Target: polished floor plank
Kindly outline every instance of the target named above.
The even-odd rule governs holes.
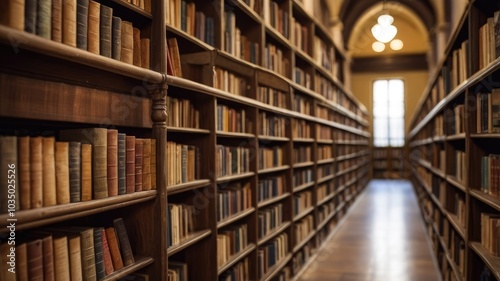
[[[373,180],[348,215],[346,220],[334,236],[319,254],[299,280],[306,281],[439,281],[438,272],[432,258],[431,248],[428,242],[417,202],[410,183],[402,180]]]

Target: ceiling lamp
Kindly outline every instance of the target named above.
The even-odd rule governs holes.
[[[388,14],[382,14],[384,15],[379,16],[376,24],[372,27],[371,31],[376,40],[383,43],[387,43],[389,42],[396,36],[397,32],[397,28],[393,25],[392,24],[394,20],[394,18]]]
[[[390,46],[392,50],[397,51],[402,49],[404,45],[402,41],[399,39],[395,39],[390,42]]]
[[[385,50],[385,44],[378,41],[377,41],[373,43],[372,46],[373,51],[374,51],[378,53],[379,53]]]

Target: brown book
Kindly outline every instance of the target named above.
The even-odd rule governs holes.
[[[91,0],[89,1],[88,16],[88,33],[87,37],[88,41],[87,40],[88,51],[95,54],[100,54],[100,3]]]
[[[126,193],[133,193],[135,190],[135,139],[136,141],[135,136],[126,136]]]
[[[117,60],[121,60],[121,40],[122,42],[121,36],[122,30],[121,32],[122,26],[122,22],[121,18],[114,16],[112,18],[112,58]]]
[[[182,77],[182,70],[180,56],[178,43],[176,38],[174,37],[168,39],[168,46],[172,63],[173,71],[177,77]]]
[[[108,197],[107,168],[107,129],[103,128],[88,128],[84,129],[72,129],[60,131],[60,139],[66,141],[78,141],[92,145],[92,177],[93,199],[99,199]]]
[[[25,2],[24,0],[5,0],[0,2],[0,24],[22,31],[24,30],[25,24],[24,22]]]
[[[77,48],[87,51],[88,49],[88,26],[89,4],[89,0],[77,0],[77,19],[76,17],[77,28],[76,33],[77,31]]]
[[[43,263],[44,281],[54,281],[55,279],[54,265],[53,246],[53,242],[52,235],[45,235],[40,239],[42,239],[43,257]]]
[[[143,177],[142,190],[151,190],[151,139],[143,139],[143,166],[142,171]]]
[[[176,76],[176,74],[173,65],[172,61],[172,57],[170,49],[167,43],[166,55],[165,58],[166,56],[167,74],[167,75]]]
[[[43,272],[43,245],[41,239],[37,239],[27,243],[28,265],[28,272],[29,280],[43,280],[44,277]]]
[[[7,242],[3,242],[5,243],[0,243],[0,280],[11,281],[16,281],[17,266],[19,266],[19,264],[10,264],[10,255],[12,255],[12,251],[15,250],[14,246],[9,245]],[[15,257],[17,258],[16,262],[19,263],[19,257]]]
[[[42,38],[51,39],[51,33],[52,31],[51,26],[52,0],[37,0],[36,30],[36,34]]]
[[[110,227],[105,229],[107,242],[109,247],[114,270],[119,270],[123,267],[123,263],[121,255],[119,246],[119,242],[115,232],[115,229],[112,227]]]
[[[16,257],[16,263],[15,274],[11,274],[14,276],[13,280],[22,281],[27,281],[29,280],[28,269],[28,261],[27,244],[25,243],[20,243],[22,244],[18,244],[15,248],[16,252],[15,251]],[[0,279],[3,280],[5,279]]]
[[[81,236],[71,234],[67,236],[68,242],[69,262],[71,281],[75,280],[82,281],[83,279],[82,261],[81,242]]]
[[[81,167],[81,142],[70,142],[69,145],[69,178],[70,198],[70,202],[81,202],[81,176],[82,178],[81,172],[82,168]]]
[[[126,194],[126,134],[122,133],[118,133],[118,187],[118,194],[121,195]]]
[[[52,0],[52,13],[51,20],[52,18],[51,27],[51,40],[57,42],[61,43],[62,41],[62,28],[63,30],[62,22],[63,4],[63,0]]]
[[[92,144],[81,144],[81,201],[87,201],[92,200]]]
[[[151,139],[151,168],[150,166],[151,172],[151,189],[156,189],[156,147],[156,139]]]
[[[53,247],[54,263],[55,281],[66,281],[71,280],[70,277],[69,250],[68,252],[68,240],[66,236],[57,235],[53,237]]]
[[[150,69],[150,39],[148,38],[141,38],[141,65],[139,65],[143,68]]]
[[[114,271],[113,262],[112,260],[110,251],[106,235],[106,232],[103,228],[102,230],[102,243],[103,253],[103,257],[105,272],[106,276],[110,274]]]
[[[74,47],[77,47],[76,41],[77,35],[76,37],[77,29],[76,19],[77,13],[77,0],[63,0],[62,21],[62,42],[67,45]]]
[[[137,138],[135,142],[135,192],[142,191],[143,189],[143,139],[141,139]]]
[[[136,66],[140,67],[141,65],[141,45],[140,30],[137,28],[133,27],[133,64]]]
[[[43,165],[42,169],[43,181],[43,207],[53,206],[57,204],[56,190],[55,155],[55,137],[44,137],[42,140],[42,151],[43,155],[42,160]]]
[[[55,158],[56,180],[56,194],[57,204],[63,204],[70,203],[69,173],[69,142],[55,142]]]
[[[43,156],[42,147],[42,137],[30,137],[30,177],[31,199],[31,209],[42,207],[43,195],[43,185],[42,166],[43,168],[42,160]]]
[[[100,16],[100,55],[105,56],[111,58],[112,56],[112,17],[113,12],[112,8],[108,7],[104,5],[101,5]]]
[[[18,142],[18,174],[19,176],[18,185],[20,196],[20,209],[23,210],[30,209],[31,205],[30,170],[30,136],[25,136],[17,138]]]
[[[118,131],[115,129],[108,129],[107,144],[107,168],[108,190],[108,195],[109,197],[118,195]]]
[[[133,64],[134,62],[134,44],[133,27],[131,22],[125,21],[122,20],[121,27],[121,61],[129,64]]]
[[[132,264],[135,262],[132,250],[128,236],[123,219],[122,218],[118,218],[113,221],[113,223],[119,243],[120,247],[124,266],[127,266]]]
[[[0,213],[7,213],[9,209],[8,207],[9,201],[9,189],[15,188],[15,182],[17,166],[17,138],[14,136],[0,136],[0,166],[1,164],[0,173]],[[17,191],[17,187],[15,190]]]

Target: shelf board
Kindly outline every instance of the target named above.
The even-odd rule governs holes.
[[[454,176],[449,175],[447,176],[446,177],[447,181],[451,184],[458,188],[464,192],[466,192],[466,189],[465,184],[460,181]]]
[[[258,244],[258,246],[261,246],[268,241],[274,237],[282,232],[291,225],[291,222],[288,221],[288,222],[283,223],[278,227],[274,229],[267,234],[263,237],[259,239]]]
[[[495,139],[500,138],[500,134],[498,133],[477,133],[475,134],[471,134],[470,136],[471,138],[484,139]]]
[[[294,138],[292,139],[294,143],[295,142],[308,143],[314,143],[315,140],[312,138]]]
[[[277,172],[286,170],[290,168],[290,166],[288,165],[284,165],[282,166],[276,167],[265,169],[260,170],[259,169],[258,174],[263,174]]]
[[[496,257],[490,254],[490,252],[478,242],[470,242],[469,244],[471,249],[480,257],[491,272],[494,275],[497,280],[500,280],[500,257]]]
[[[284,268],[287,263],[291,260],[292,256],[291,254],[288,254],[286,257],[279,261],[274,265],[270,268],[269,268],[267,272],[260,280],[261,281],[269,281]]]
[[[315,182],[313,180],[312,182],[306,183],[299,186],[293,188],[293,192],[296,193],[304,190],[313,186],[314,186]]]
[[[140,15],[146,18],[151,19],[152,19],[152,14],[143,9],[137,6],[122,0],[110,0],[110,1],[115,3],[126,8],[126,9],[131,10]]]
[[[422,146],[425,145],[430,144],[434,141],[433,140],[432,138],[425,138],[427,139],[417,140],[416,140],[410,143],[409,146],[412,147]]]
[[[446,136],[446,140],[448,141],[459,140],[465,141],[466,135],[465,133],[461,133],[457,134],[448,136]]]
[[[167,256],[171,256],[193,245],[207,237],[211,235],[211,231],[212,230],[208,229],[207,230],[199,231],[191,233],[191,234],[178,244],[167,248]]]
[[[491,195],[475,189],[471,188],[469,192],[473,197],[486,204],[500,211],[500,198]],[[0,220],[2,219],[0,216]]]
[[[293,253],[295,254],[297,252],[311,240],[316,234],[317,233],[316,230],[311,230],[311,232],[299,243],[293,248]]]
[[[15,217],[9,217],[7,213],[0,215],[0,233],[7,233],[7,225],[15,220],[16,224],[16,230],[22,230],[37,227],[71,219],[92,215],[114,209],[121,208],[139,203],[154,199],[157,195],[157,190],[144,191],[88,201],[82,202],[65,204],[26,210],[20,210],[15,212]]]
[[[289,197],[291,194],[287,192],[283,194],[264,201],[258,203],[258,209],[262,208],[269,205],[273,204],[282,200]]]
[[[255,211],[255,208],[253,207],[250,208],[236,214],[232,215],[227,218],[226,218],[219,222],[217,222],[217,228],[221,228],[231,224],[234,222],[239,220],[249,215]]]
[[[446,246],[446,245],[441,235],[438,230],[437,226],[433,221],[432,223],[432,227],[435,233],[437,234],[438,240],[442,247],[448,263],[452,269],[453,272],[458,281],[462,281],[463,279],[462,275],[458,267],[455,263],[453,259],[450,255],[449,250]]]
[[[317,201],[316,206],[320,206],[326,203],[335,197],[338,194],[335,192],[333,193],[332,193],[328,195],[324,198],[318,202]]]
[[[167,194],[170,195],[179,193],[192,190],[201,188],[210,184],[210,180],[206,179],[201,179],[203,180],[197,180],[170,186],[167,187]]]
[[[310,161],[309,162],[305,162],[297,163],[293,164],[293,168],[301,168],[311,166],[315,164],[314,162]]]
[[[234,175],[225,176],[217,178],[217,183],[220,183],[225,182],[238,180],[248,178],[253,176],[256,174],[253,172],[247,172],[245,173]]]
[[[291,138],[283,137],[268,136],[264,135],[258,135],[259,142],[260,141],[266,141],[283,142],[288,142],[290,139]]]
[[[369,145],[369,142],[367,141],[359,141],[342,140],[337,140],[339,141],[334,141],[335,144],[346,145],[361,146],[365,145]]]
[[[126,266],[119,270],[113,272],[105,277],[102,281],[109,281],[118,280],[145,267],[153,263],[154,259],[150,257],[134,256],[134,258],[135,262],[133,264]]]
[[[318,139],[315,141],[319,144],[332,144],[335,142],[331,139]]]
[[[444,142],[446,140],[446,136],[445,135],[442,135],[438,136],[434,136],[433,139],[434,142]]]
[[[166,25],[166,34],[170,37],[172,33],[190,42],[194,45],[198,46],[200,48],[205,51],[209,51],[214,49],[214,47],[201,40],[194,36],[192,36],[180,29],[170,25]]]
[[[210,130],[195,128],[177,127],[167,127],[167,135],[170,133],[180,133],[199,134],[210,134]]]
[[[309,214],[313,211],[314,211],[315,207],[311,207],[305,210],[301,213],[297,215],[293,218],[294,223],[295,222],[301,219]]]
[[[336,160],[333,158],[328,158],[330,159],[326,159],[318,160],[317,163],[319,165],[327,164],[332,163]]]
[[[238,253],[230,257],[228,261],[222,266],[218,269],[218,275],[220,275],[228,269],[232,267],[234,265],[253,251],[254,251],[256,247],[255,244],[249,244],[247,247]]]
[[[448,212],[447,215],[447,217],[448,219],[455,229],[464,240],[465,240],[465,228],[460,224],[457,216]]]
[[[326,176],[318,180],[317,181],[318,184],[323,183],[330,180],[335,178],[335,176],[333,173],[332,175]]]
[[[217,137],[230,138],[255,138],[255,135],[253,134],[248,133],[232,132],[216,131]]]

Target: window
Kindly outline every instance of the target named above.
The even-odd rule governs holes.
[[[374,146],[379,147],[385,147],[389,146],[396,147],[400,147],[404,145],[405,132],[404,114],[405,116],[404,97],[404,82],[400,79],[391,79],[389,80],[376,80],[373,84],[373,126]]]

